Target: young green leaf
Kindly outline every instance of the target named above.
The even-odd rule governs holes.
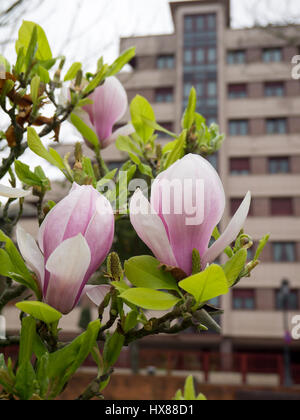
[[[183,129],[190,130],[195,120],[195,116],[197,103],[197,96],[195,88],[192,88],[190,93],[188,106],[184,114],[182,125]]]
[[[173,308],[181,300],[170,294],[150,289],[144,288],[133,288],[127,290],[120,295],[122,299],[131,303],[144,309],[153,310],[167,310]]]
[[[119,334],[117,331],[107,339],[105,343],[103,354],[104,366],[104,370],[107,371],[109,367],[112,367],[117,361],[119,357],[123,347],[125,339],[124,335]]]
[[[204,303],[208,301],[221,295],[227,294],[229,290],[228,285],[227,279],[223,270],[220,266],[216,265],[211,265],[204,271],[200,273],[183,280],[178,285],[184,290],[193,296],[196,300],[197,304]]]
[[[164,271],[159,267],[160,265],[159,261],[154,258],[150,256],[137,256],[139,257],[134,257],[129,260],[125,262],[125,274],[128,279],[134,286],[138,287],[161,290],[173,290],[178,291],[177,283],[173,276],[168,272]]]
[[[241,249],[225,264],[223,268],[228,281],[228,283],[229,287],[233,287],[238,279],[246,264],[247,260],[247,250],[245,249]]]
[[[24,21],[19,31],[19,37],[16,43],[16,51],[18,54],[22,46],[27,53],[27,49],[28,50],[32,36],[33,31],[36,30],[37,32],[37,39],[38,47],[36,53],[36,57],[38,60],[45,61],[52,59],[52,53],[45,33],[41,26],[33,22],[28,21]]]
[[[148,101],[144,97],[137,95],[132,101],[130,107],[130,111],[131,115],[132,123],[137,133],[145,144],[153,135],[155,129],[151,127],[143,121],[145,118],[150,121],[156,122],[155,114],[152,107]]]
[[[39,96],[39,92],[40,84],[41,80],[39,76],[36,76],[32,79],[31,84],[31,97],[34,104],[36,104],[38,100]]]
[[[120,72],[125,65],[131,61],[134,57],[136,48],[132,47],[125,51],[121,56],[117,58],[113,64],[109,67],[106,76],[107,77],[113,76]]]
[[[177,141],[176,142],[172,142],[174,146],[171,151],[167,156],[164,166],[165,171],[167,169],[173,164],[184,156],[184,152],[186,147],[187,130],[184,130]]]
[[[88,141],[97,149],[99,149],[100,145],[99,144],[99,140],[96,133],[77,115],[73,112],[71,115],[71,121],[72,123],[84,138]]]
[[[80,62],[76,62],[72,64],[72,65],[68,71],[64,79],[65,83],[66,81],[70,81],[76,78],[78,71],[80,71],[82,68],[82,64]]]
[[[23,312],[28,314],[37,319],[49,325],[57,322],[62,318],[62,314],[55,309],[44,303],[35,301],[25,301],[16,304],[16,307]]]
[[[36,172],[32,172],[29,167],[29,166],[25,164],[20,161],[15,161],[15,169],[17,176],[21,182],[22,182],[27,185],[32,186],[38,186],[42,187],[49,183],[49,182],[45,176],[45,174],[37,171]]]

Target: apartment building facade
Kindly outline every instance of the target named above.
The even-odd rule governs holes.
[[[212,159],[222,178],[227,194],[227,211],[221,227],[226,226],[248,190],[252,190],[253,202],[246,230],[253,238],[256,245],[265,233],[271,233],[271,239],[262,256],[262,262],[251,278],[243,280],[239,286],[221,301],[225,312],[222,321],[223,335],[219,341],[211,335],[202,340],[202,345],[212,346],[224,353],[245,351],[262,353],[268,350],[281,353],[284,343],[284,319],[279,292],[283,279],[288,280],[290,286],[289,323],[294,315],[300,314],[300,80],[292,80],[292,57],[299,55],[300,45],[291,42],[300,31],[299,27],[278,28],[278,32],[260,28],[236,30],[230,27],[230,0],[171,1],[170,6],[174,21],[175,32],[169,35],[122,38],[121,51],[134,45],[138,52],[132,63],[132,71],[119,75],[131,100],[137,93],[145,96],[152,104],[160,124],[173,131],[179,132],[182,113],[193,85],[196,89],[198,98],[198,111],[207,118],[208,123],[216,121],[227,135],[227,139],[218,156]],[[300,342],[292,341],[291,346],[295,363],[300,363],[299,354]]]

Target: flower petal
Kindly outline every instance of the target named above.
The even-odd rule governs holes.
[[[106,296],[110,291],[111,290],[111,286],[107,285],[103,285],[93,286],[89,285],[85,287],[85,290],[86,294],[89,298],[95,305],[99,307]]]
[[[178,266],[174,255],[163,223],[157,214],[143,194],[141,190],[137,190],[132,197],[130,205],[130,220],[136,232],[143,242],[148,246],[159,261],[167,265],[174,266]]]
[[[66,240],[58,246],[50,256],[47,262],[46,268],[50,274],[50,279],[47,290],[46,298],[46,302],[64,314],[69,313],[74,307],[78,301],[78,292],[81,287],[91,261],[91,255],[89,247],[84,237],[80,234],[77,236]]]
[[[102,141],[102,148],[105,148],[109,146],[117,140],[119,136],[128,136],[134,133],[136,131],[135,130],[132,124],[128,124],[116,130],[111,136],[106,139]]]
[[[205,159],[197,155],[189,154],[174,164],[166,171],[161,173],[157,178],[153,184],[151,194],[151,203],[164,224],[169,237],[170,243],[179,267],[189,275],[192,270],[192,255],[193,249],[197,249],[202,257],[207,250],[213,229],[220,221],[223,215],[225,207],[225,194],[223,186],[219,176],[211,164]]]
[[[105,82],[103,86],[98,87],[93,94],[91,99],[94,101],[93,106],[93,119],[91,120],[95,127],[99,140],[102,141],[108,138],[112,135],[112,131],[114,124],[124,116],[128,106],[128,100],[126,91],[120,81],[115,77],[109,77]]]
[[[31,194],[31,192],[30,191],[26,191],[22,189],[16,188],[7,187],[7,186],[0,184],[0,196],[10,198],[23,198]]]
[[[29,268],[37,275],[39,281],[39,285],[42,291],[43,290],[44,278],[44,258],[33,237],[29,234],[19,225],[18,225],[16,230],[17,242],[21,253]]]
[[[248,192],[243,202],[232,219],[230,223],[225,231],[217,241],[211,246],[203,257],[202,262],[204,267],[208,264],[214,261],[237,237],[242,228],[243,228],[249,213],[251,202],[251,194],[252,193]]]

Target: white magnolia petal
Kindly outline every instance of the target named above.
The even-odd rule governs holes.
[[[33,237],[29,234],[18,224],[16,232],[17,242],[21,253],[29,268],[37,275],[40,285],[41,290],[43,289],[44,279],[44,258],[36,242]]]
[[[85,287],[84,291],[88,297],[95,305],[99,307],[108,293],[110,292],[111,288],[111,286],[107,285],[101,285],[95,286],[89,285]]]
[[[61,243],[50,256],[45,267],[51,274],[46,296],[46,302],[61,312],[65,314],[69,313],[76,304],[78,300],[77,298],[80,287],[81,288],[83,280],[91,262],[91,253],[88,245],[84,237],[80,234]]]
[[[135,130],[132,124],[130,123],[126,125],[122,127],[121,127],[115,131],[113,133],[110,137],[102,141],[102,148],[105,148],[109,146],[115,142],[118,138],[120,136],[129,136],[135,132]]]
[[[0,184],[0,196],[8,198],[23,198],[31,194],[31,192],[30,191],[26,191],[22,189],[17,188],[13,188]]]
[[[178,266],[166,232],[164,225],[162,221],[143,194],[141,190],[137,190],[132,197],[130,204],[130,220],[136,232],[143,242],[148,246],[159,261],[167,265],[174,266]]]
[[[251,194],[249,191],[246,196],[241,205],[232,219],[225,231],[217,241],[211,246],[203,257],[202,261],[204,266],[214,261],[237,237],[244,225],[248,216],[251,204]]]

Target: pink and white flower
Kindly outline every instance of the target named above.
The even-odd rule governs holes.
[[[157,259],[164,264],[180,268],[189,276],[192,271],[192,255],[193,249],[197,249],[200,253],[203,270],[209,264],[216,260],[225,249],[229,245],[234,241],[243,227],[249,212],[251,201],[251,193],[248,192],[243,202],[222,236],[210,247],[209,246],[212,237],[212,233],[223,217],[226,202],[224,189],[218,173],[208,161],[197,155],[190,154],[175,163],[167,170],[159,175],[153,184],[151,192],[151,203],[146,199],[140,189],[136,191],[130,203],[131,222],[138,235],[151,250]],[[176,206],[178,201],[194,203],[195,207],[203,207],[203,217],[200,223],[194,225],[186,222],[192,214],[186,212],[184,204],[181,213],[175,213],[167,200],[171,200]],[[180,181],[184,187],[186,179],[195,181],[187,184],[188,188],[183,187],[183,194],[179,194],[177,190],[173,190],[170,197],[166,192],[166,188],[175,180]]]
[[[17,188],[13,188],[0,184],[0,195],[1,197],[12,198],[23,198],[29,195],[30,195],[30,191],[26,191],[22,189]]]
[[[49,212],[39,231],[38,246],[33,237],[27,233],[18,225],[17,232],[17,239],[20,251],[28,266],[36,275],[43,297],[44,302],[55,308],[64,314],[69,313],[76,305],[81,297],[87,290],[86,284],[106,258],[111,248],[114,236],[114,217],[113,210],[108,200],[91,186],[80,186],[75,184],[67,197],[66,197]]]

